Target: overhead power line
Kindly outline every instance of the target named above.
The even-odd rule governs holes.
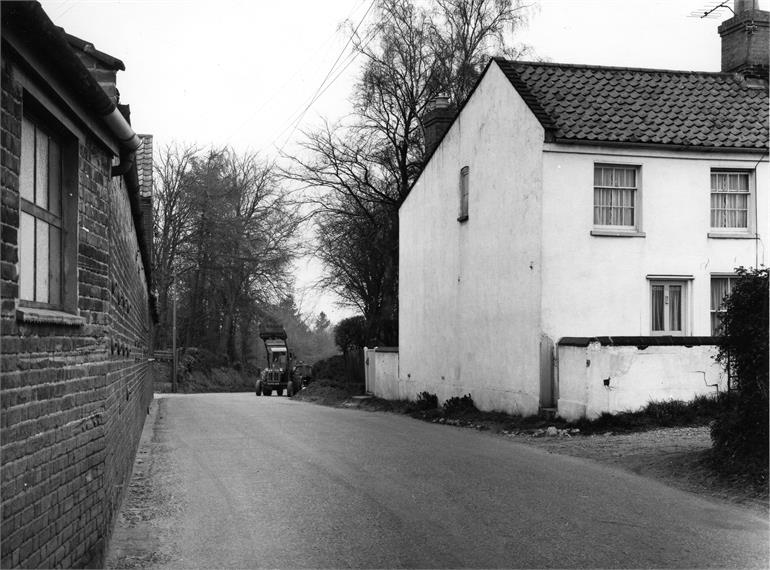
[[[355,58],[356,54],[352,53],[347,62],[328,84],[329,79],[335,72],[338,64],[353,40],[357,35],[359,29],[375,5],[376,0],[371,0],[368,8],[356,26],[337,57],[308,103],[302,110],[297,118],[284,128],[273,141],[273,145],[290,128],[292,129],[286,139],[279,149],[279,154],[291,138],[304,117],[311,107],[330,86],[336,81],[352,62]]]

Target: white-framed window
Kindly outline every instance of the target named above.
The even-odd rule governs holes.
[[[468,220],[469,190],[469,166],[465,166],[460,170],[459,191],[459,206],[458,221],[462,222]]]
[[[639,204],[639,166],[629,165],[594,164],[594,186],[593,223],[595,228],[625,231],[631,231],[638,230],[640,217]]]
[[[46,113],[29,113],[25,111],[22,120],[19,181],[19,231],[18,235],[19,271],[19,299],[22,306],[64,310],[75,310],[77,192],[69,192],[65,189],[76,180],[76,160],[73,156],[73,146],[63,133],[62,128],[52,120],[41,118]],[[25,97],[25,108],[28,102]]]
[[[736,275],[711,275],[711,282],[710,308],[711,326],[711,332],[712,336],[717,336],[721,334],[721,323],[724,312],[724,300],[730,294],[737,279]]]
[[[750,171],[742,170],[727,170],[711,169],[710,208],[710,226],[712,230],[730,232],[747,232],[750,226],[751,192],[752,179]]]
[[[684,280],[663,279],[650,280],[650,329],[652,335],[683,335],[687,334],[688,304],[688,282]]]

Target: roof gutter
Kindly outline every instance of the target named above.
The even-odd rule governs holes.
[[[17,32],[21,42],[25,42],[35,51],[41,52],[50,63],[52,72],[79,97],[94,114],[100,117],[119,143],[120,153],[120,163],[111,168],[111,177],[123,176],[128,192],[134,224],[139,238],[139,247],[145,269],[149,289],[151,266],[149,262],[148,245],[143,238],[143,223],[139,201],[139,183],[136,169],[131,167],[135,164],[135,155],[142,143],[117,104],[107,94],[74,52],[63,30],[55,26],[38,2],[0,2],[3,29],[7,26]]]
[[[699,145],[677,144],[646,142],[620,141],[610,141],[594,139],[577,139],[558,137],[554,137],[550,140],[546,140],[545,142],[568,145],[602,146],[613,147],[673,150],[691,152],[730,153],[753,153],[761,155],[768,155],[768,147],[732,147]]]

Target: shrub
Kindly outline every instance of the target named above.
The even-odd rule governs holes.
[[[419,411],[424,411],[436,409],[438,408],[438,398],[436,394],[434,394],[424,391],[419,393],[416,401],[414,404],[415,409]]]
[[[330,379],[344,381],[345,377],[345,363],[343,355],[336,355],[329,358],[324,359],[317,362],[312,366],[312,374],[314,379]]]
[[[344,354],[354,348],[363,348],[366,344],[366,319],[362,316],[357,316],[344,319],[339,322],[334,329],[334,337],[335,343]]]
[[[717,358],[727,369],[731,385],[731,392],[722,398],[723,407],[712,425],[711,434],[715,459],[724,470],[751,474],[761,481],[767,481],[768,461],[768,269],[747,269],[737,268],[738,278],[731,293],[724,303],[725,312],[722,321],[722,334]]]
[[[461,415],[472,412],[478,412],[476,407],[470,394],[468,394],[461,397],[452,397],[446,400],[443,405],[444,412],[446,416]]]

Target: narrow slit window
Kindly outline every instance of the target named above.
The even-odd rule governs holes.
[[[467,165],[461,169],[460,174],[459,201],[460,199],[458,221],[464,221],[468,219],[469,199],[469,167]]]

